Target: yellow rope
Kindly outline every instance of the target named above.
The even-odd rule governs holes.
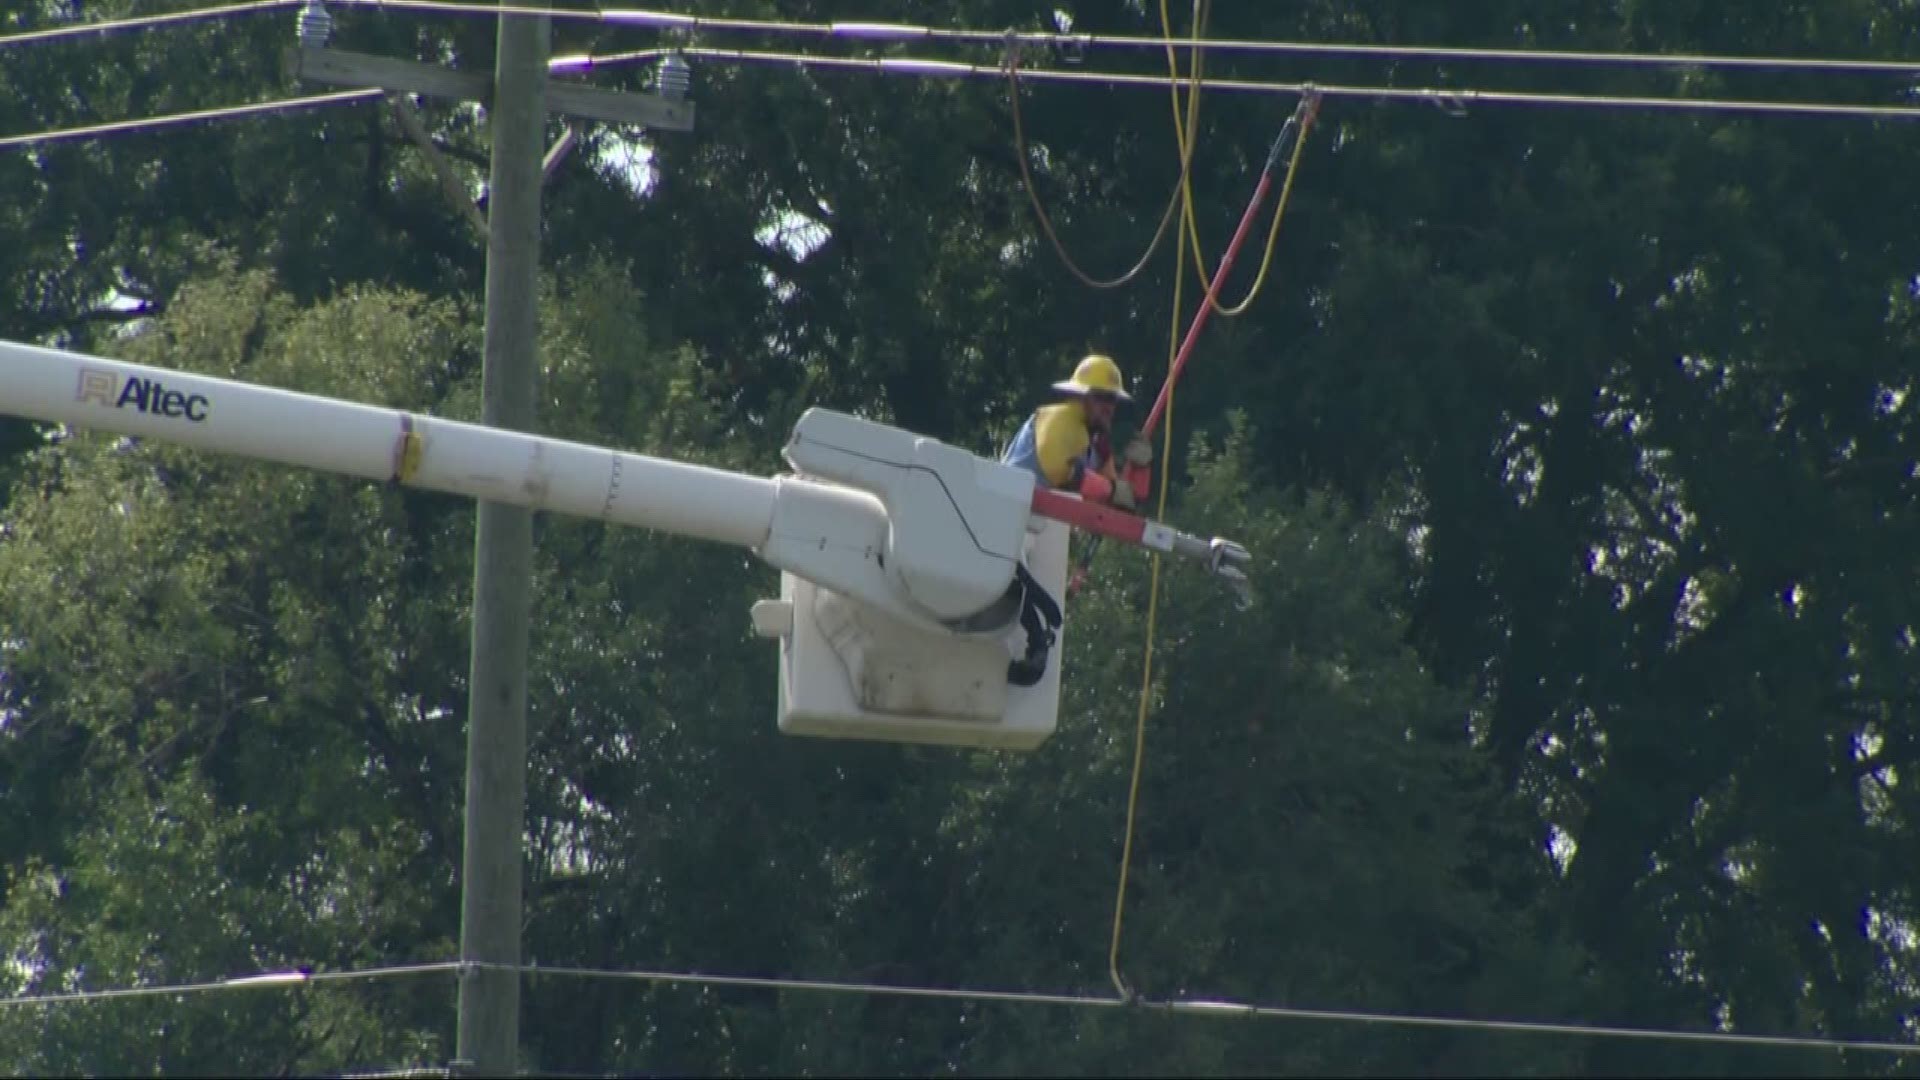
[[[1295,172],[1305,140],[1305,125],[1299,132],[1270,228],[1259,269],[1246,295],[1236,304],[1225,306],[1211,296],[1207,300],[1222,317],[1233,317],[1244,313],[1261,290],[1267,277]],[[1185,126],[1182,121],[1176,59],[1172,43],[1172,31],[1166,0],[1160,0],[1160,14],[1167,58],[1177,77],[1168,84],[1172,100],[1172,117],[1177,141],[1183,147],[1188,146],[1192,128],[1197,122],[1197,100],[1201,83],[1200,74],[1202,51],[1196,48],[1192,52],[1193,70]],[[1195,270],[1203,283],[1208,280],[1208,264],[1199,237],[1190,186],[1183,171],[1181,193],[1184,203],[1184,238],[1190,243]],[[1193,36],[1198,41],[1208,0],[1196,0],[1196,15]],[[1182,262],[1187,245],[1181,244]]]
[[[1179,95],[1180,72],[1176,54],[1169,43],[1167,53],[1173,90],[1176,139],[1183,164],[1180,186],[1185,234],[1192,238],[1197,274],[1203,285],[1203,304],[1210,304],[1216,312],[1232,317],[1244,311],[1264,284],[1307,135],[1317,112],[1313,98],[1303,100],[1298,117],[1300,123],[1259,272],[1246,297],[1230,308],[1221,308],[1215,298],[1222,282],[1210,279],[1199,243],[1188,172],[1197,133],[1198,100],[1202,87],[1200,49],[1193,48],[1184,126],[1181,122]],[[1150,711],[1161,560],[1157,551],[1152,556],[1133,761],[1127,799],[1125,825],[1108,960],[1110,977],[1117,992],[1126,1000],[1134,999],[1121,974],[1119,962],[1127,888],[1139,807],[1139,792],[1144,763],[1146,721]],[[1170,484],[1168,464],[1173,448],[1174,365],[1179,359],[1182,297],[1186,262],[1183,252],[1177,252],[1175,260],[1164,427],[1156,518],[1165,519]],[[1194,0],[1192,38],[1196,43],[1202,38],[1209,0]],[[1163,31],[1169,40],[1172,36],[1166,0],[1159,0]]]
[[[1128,793],[1122,854],[1116,890],[1109,954],[1109,975],[1117,993],[1131,1000],[1132,994],[1118,969],[1127,887],[1138,812],[1140,780],[1143,772],[1146,722],[1150,711],[1153,656],[1161,566],[1161,557],[1157,551],[1151,557],[1150,586],[1132,768]],[[1172,452],[1174,391],[1170,380],[1180,344],[1184,263],[1176,251],[1169,338],[1167,406],[1164,417],[1160,475],[1156,517],[1164,519],[1169,488],[1167,464]],[[1183,163],[1191,161],[1196,123],[1179,126],[1176,108],[1176,136]],[[1193,82],[1188,98],[1189,120],[1196,116],[1199,93],[1199,49],[1194,50]],[[1193,210],[1187,171],[1184,167],[1181,176],[1185,223],[1191,228]],[[1193,38],[1200,38],[1208,0],[1195,0]],[[1179,75],[1177,61],[1170,47],[1167,54],[1175,81]],[[1162,18],[1166,20],[1166,0],[1161,0]]]
[[[1260,267],[1248,292],[1237,304],[1225,308],[1215,305],[1215,311],[1225,317],[1231,317],[1243,313],[1260,291],[1266,279],[1282,221],[1290,196],[1298,166],[1313,118],[1310,112],[1303,118],[1287,168]],[[1200,258],[1196,235],[1195,258]]]

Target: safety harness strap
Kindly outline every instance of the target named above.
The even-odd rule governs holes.
[[[1056,631],[1063,621],[1063,613],[1058,603],[1032,575],[1024,564],[1016,564],[1016,582],[1022,593],[1020,621],[1028,639],[1025,657],[1009,661],[1008,680],[1013,685],[1028,687],[1038,684],[1044,676],[1049,653],[1056,639]]]

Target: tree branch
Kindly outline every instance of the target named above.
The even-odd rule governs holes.
[[[388,97],[389,108],[404,132],[423,153],[449,201],[458,209],[485,246],[489,232],[488,222],[480,213],[474,200],[462,186],[445,157],[420,123],[417,112],[404,95],[394,94]]]

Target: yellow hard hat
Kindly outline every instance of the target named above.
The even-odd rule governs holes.
[[[1053,389],[1059,392],[1076,396],[1095,394],[1109,395],[1124,401],[1131,401],[1132,397],[1124,388],[1124,382],[1120,369],[1112,359],[1104,355],[1092,354],[1082,359],[1076,367],[1071,378],[1053,384]]]

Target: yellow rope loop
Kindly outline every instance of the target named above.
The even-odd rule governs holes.
[[[1313,110],[1305,110],[1301,122],[1255,280],[1244,297],[1234,305],[1224,305],[1215,297],[1209,297],[1208,302],[1216,313],[1224,317],[1234,317],[1244,313],[1261,291],[1266,281],[1307,134],[1315,115]],[[1197,47],[1193,50],[1187,113],[1184,125],[1181,117],[1178,62],[1172,44],[1173,34],[1166,0],[1160,0],[1160,11],[1165,49],[1172,77],[1169,84],[1173,105],[1173,122],[1177,141],[1186,148],[1196,136],[1192,129],[1197,125],[1197,102],[1203,81],[1200,72],[1203,54]],[[1185,205],[1183,221],[1185,242],[1182,246],[1183,255],[1189,244],[1196,272],[1202,282],[1208,281],[1208,265],[1197,229],[1190,184],[1183,169],[1181,194]],[[1196,0],[1193,40],[1200,40],[1209,0]]]
[[[1215,311],[1225,317],[1233,317],[1243,313],[1261,291],[1268,274],[1284,214],[1289,202],[1298,166],[1315,114],[1314,109],[1304,109],[1303,113],[1270,228],[1265,250],[1255,279],[1245,296],[1237,304],[1222,308],[1215,300]]]

